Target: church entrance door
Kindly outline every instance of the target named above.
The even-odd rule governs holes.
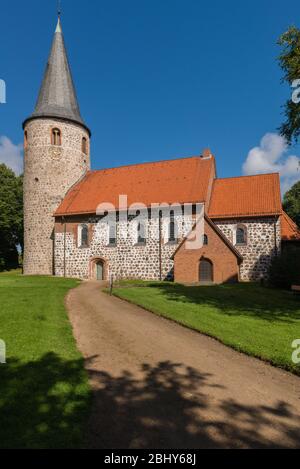
[[[199,276],[200,278],[199,279],[201,283],[212,283],[213,281],[213,266],[210,260],[206,259],[201,259],[200,261]]]
[[[104,268],[103,263],[102,261],[98,261],[96,265],[96,277],[98,281],[103,281],[104,279]]]

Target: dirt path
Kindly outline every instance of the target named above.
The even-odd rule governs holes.
[[[120,300],[102,293],[97,282],[85,282],[78,288],[70,292],[67,303],[77,343],[85,358],[93,391],[93,406],[87,432],[87,446],[94,448],[173,448],[300,447],[300,378],[238,353],[207,337],[182,327]]]

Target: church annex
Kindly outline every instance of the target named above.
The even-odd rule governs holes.
[[[90,170],[90,143],[91,133],[81,116],[63,38],[61,23],[59,18],[45,73],[35,109],[23,124],[25,165],[24,178],[24,222],[25,226],[24,275],[51,275],[106,280],[112,275],[116,278],[134,278],[156,280],[173,280],[184,283],[220,283],[232,281],[258,281],[267,276],[270,261],[286,243],[300,243],[300,231],[282,209],[279,174],[270,174],[222,179],[217,178],[216,160],[208,148],[201,155],[180,159],[141,164],[96,171]],[[203,208],[202,242],[197,248],[189,249],[189,238],[200,229],[197,220],[197,204]],[[168,210],[149,211],[153,204],[172,207]],[[114,211],[114,221],[107,224],[107,214]],[[132,204],[140,204],[143,208],[131,213]],[[191,208],[187,212],[175,210],[174,206]],[[106,205],[106,211],[98,211]]]

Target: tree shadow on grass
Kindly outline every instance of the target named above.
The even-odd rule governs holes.
[[[232,400],[217,400],[210,397],[214,388],[221,388],[213,382],[213,376],[183,365],[169,362],[158,363],[154,366],[145,363],[135,375],[125,370],[118,376],[112,376],[106,372],[97,371],[93,366],[94,356],[85,362],[94,388],[92,409],[87,436],[86,446],[91,448],[118,449],[161,448],[165,449],[220,448],[237,448],[241,447],[258,448],[282,448],[286,446],[297,447],[300,441],[300,416],[283,401],[275,403],[274,407],[243,405]],[[276,426],[277,432],[271,435],[273,426]]]
[[[293,296],[288,292],[266,288],[253,284],[230,284],[206,286],[187,286],[179,284],[163,283],[154,283],[147,284],[148,288],[158,289],[167,300],[191,304],[204,307],[213,307],[218,309],[223,313],[232,316],[251,316],[272,322],[277,322],[292,323],[300,319],[300,304],[299,297]]]
[[[12,359],[5,365],[0,365],[0,448],[72,448],[80,446],[83,438],[83,428],[88,415],[90,402],[90,393],[87,381],[87,377],[82,359],[74,360],[64,360],[52,352],[43,356],[40,360],[24,363],[16,359]]]

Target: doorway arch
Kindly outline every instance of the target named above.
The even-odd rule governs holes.
[[[107,276],[107,263],[103,258],[95,257],[90,260],[90,279],[95,280],[102,281],[106,280]]]
[[[199,279],[200,283],[212,283],[213,281],[213,266],[212,262],[209,259],[203,258],[201,260],[200,258],[199,269]]]

